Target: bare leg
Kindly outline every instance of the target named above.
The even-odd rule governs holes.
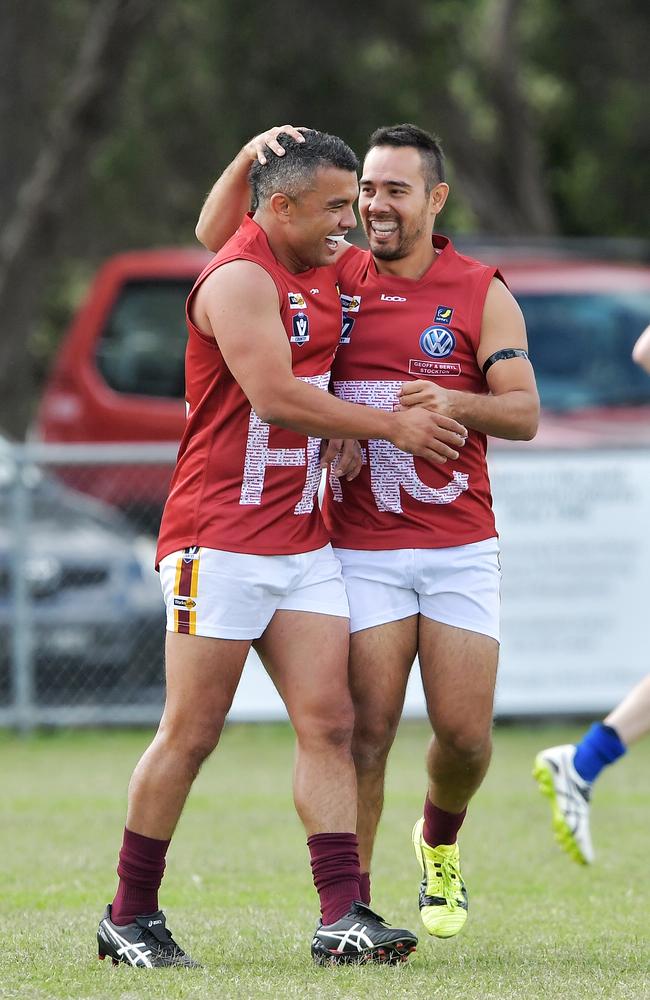
[[[356,784],[351,751],[353,711],[348,682],[348,620],[340,617],[295,611],[278,611],[255,647],[285,704],[297,737],[294,789],[295,806],[308,836],[317,833],[353,832],[356,824]]]
[[[493,701],[499,648],[496,640],[481,634],[445,625],[420,616],[419,631],[419,657],[429,716],[434,732],[427,755],[427,767],[429,779],[429,798],[434,805],[450,813],[461,813],[483,780],[490,762]]]
[[[126,824],[129,830],[151,838],[166,840],[172,836],[192,784],[201,765],[217,744],[225,718],[233,699],[250,645],[248,641],[216,639],[166,632],[166,667],[167,687],[165,708],[156,736],[135,768],[129,786],[129,800]]]
[[[625,745],[629,746],[645,735],[650,731],[650,673],[627,694],[615,709],[604,719],[604,723],[614,728]]]
[[[411,617],[353,633],[350,639],[350,683],[355,710],[355,724],[353,742],[353,753],[357,779],[358,812],[357,829],[361,870],[369,872],[377,828],[383,808],[385,771],[387,760],[401,716],[408,677],[416,654],[417,636],[417,615]]]

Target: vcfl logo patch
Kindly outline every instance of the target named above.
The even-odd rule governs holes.
[[[292,323],[293,333],[290,339],[292,343],[301,345],[309,341],[309,324],[307,314],[300,312],[292,317]]]

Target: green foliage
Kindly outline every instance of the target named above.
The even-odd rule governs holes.
[[[51,248],[50,273],[91,271],[107,254],[132,247],[194,242],[194,226],[205,192],[247,138],[274,123],[307,124],[340,134],[362,155],[370,132],[380,124],[407,120],[440,134],[447,152],[452,192],[440,224],[444,231],[517,235],[647,236],[646,202],[650,124],[646,111],[646,4],[632,0],[595,9],[591,0],[401,0],[400,4],[379,0],[370,6],[341,0],[319,5],[302,0],[249,0],[166,0],[160,3],[114,95],[110,127],[98,135],[91,114],[86,124],[91,155],[85,177],[57,195],[67,200],[64,214],[39,233],[41,246]],[[48,118],[60,103],[93,6],[88,0],[55,0],[37,19],[25,8],[10,26],[0,51],[6,70],[0,83],[0,126],[13,153],[0,166],[0,218],[4,221],[16,203],[17,184],[28,174],[48,133]],[[51,302],[31,338],[34,359],[42,370],[62,311]],[[63,288],[56,297],[72,303],[77,291]],[[23,294],[34,301],[32,287]]]
[[[582,869],[565,857],[552,841],[549,810],[529,775],[538,748],[576,738],[582,727],[496,728],[493,765],[471,808],[461,835],[463,869],[470,892],[470,919],[463,934],[447,942],[421,938],[415,958],[401,968],[314,969],[309,958],[310,933],[317,914],[303,832],[291,805],[292,736],[287,726],[231,726],[197,780],[170,851],[162,898],[173,932],[205,965],[204,971],[141,972],[97,962],[94,935],[104,904],[112,897],[129,774],[149,739],[143,732],[61,733],[24,740],[0,733],[0,765],[3,775],[0,833],[1,905],[0,998],[122,998],[126,1000],[195,1000],[296,997],[317,1000],[383,1000],[462,997],[472,1000],[640,1000],[647,995],[647,933],[650,903],[644,878],[647,849],[649,743],[642,743],[600,779],[595,796],[593,830],[598,857],[592,869]],[[402,725],[391,759],[385,811],[375,857],[374,902],[381,914],[419,931],[417,908],[418,869],[410,845],[410,829],[421,808],[427,727],[419,722]]]

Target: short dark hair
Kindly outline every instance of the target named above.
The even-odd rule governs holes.
[[[281,192],[295,198],[310,188],[317,170],[324,167],[334,167],[343,170],[357,172],[359,165],[358,157],[340,137],[313,130],[304,133],[305,141],[301,143],[285,133],[278,134],[278,140],[285,150],[284,156],[268,155],[266,164],[254,163],[248,176],[252,189],[252,204],[256,206],[267,201],[274,193]]]
[[[445,181],[445,159],[440,139],[413,124],[406,123],[381,127],[372,133],[369,140],[369,150],[378,146],[413,147],[417,149],[421,158],[426,190],[428,194],[436,184]]]

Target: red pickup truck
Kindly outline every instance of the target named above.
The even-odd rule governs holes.
[[[204,251],[178,248],[125,253],[109,259],[99,271],[64,340],[43,395],[36,422],[36,436],[50,442],[178,442],[184,423],[185,299],[196,277],[211,256]],[[535,443],[540,447],[630,445],[650,445],[650,378],[633,364],[630,355],[635,340],[650,321],[650,267],[583,260],[551,259],[498,251],[476,256],[499,264],[524,312],[543,408],[541,427]],[[96,468],[83,487],[103,499],[131,509],[159,511],[167,491],[170,468],[150,467],[118,476],[114,467]]]

